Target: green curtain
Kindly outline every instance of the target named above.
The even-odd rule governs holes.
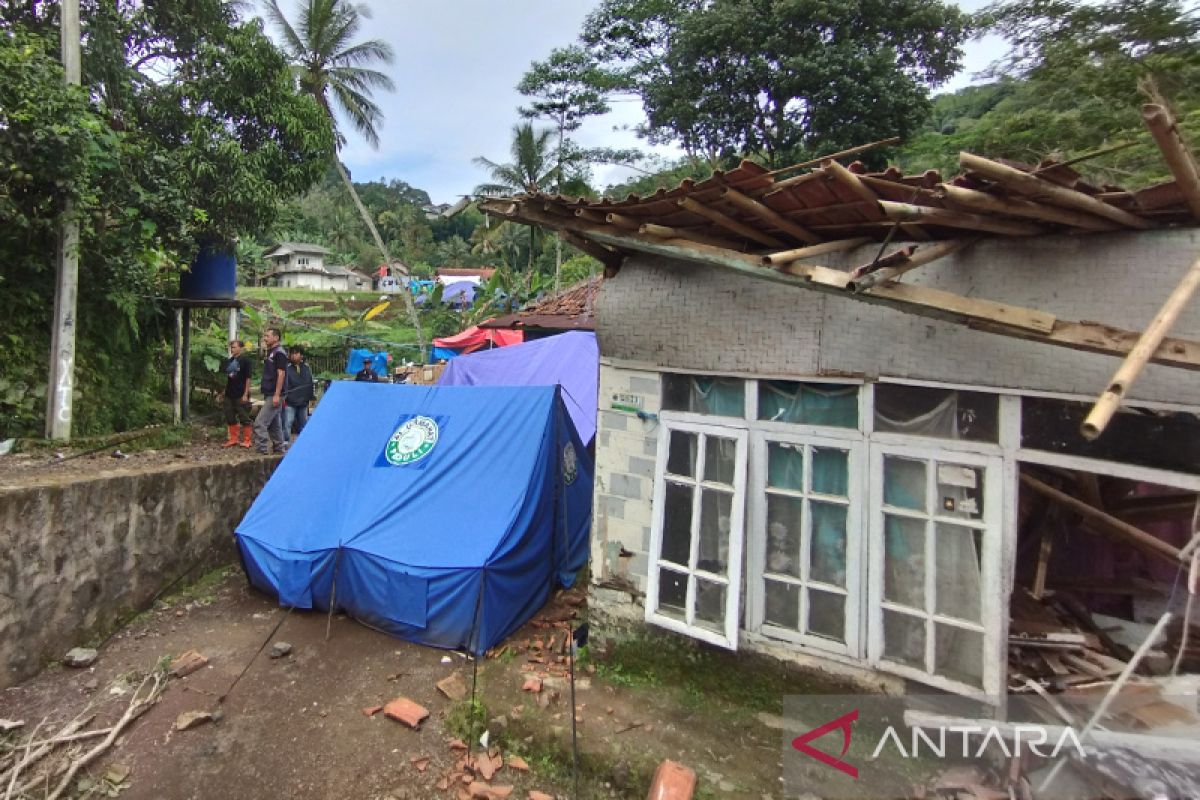
[[[691,378],[690,410],[696,413],[738,417],[744,417],[744,401],[745,393],[743,381],[737,379],[717,378],[698,378]]]
[[[758,418],[764,420],[848,428],[855,428],[858,424],[858,386],[837,384],[809,384],[786,381],[760,381]]]

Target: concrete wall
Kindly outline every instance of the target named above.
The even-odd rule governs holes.
[[[671,368],[792,377],[846,373],[1094,396],[1103,389],[1117,364],[1114,358],[998,336],[885,308],[747,277],[717,268],[641,256],[628,259],[616,278],[607,281],[597,301],[598,334],[602,356]],[[1072,321],[1090,320],[1140,332],[1200,251],[1200,231],[1185,230],[982,241],[967,250],[914,271],[904,282],[1042,310]],[[1131,398],[1200,406],[1200,373],[1150,366],[1133,386]],[[1176,337],[1200,339],[1200,303],[1192,303],[1173,329]],[[844,256],[823,256],[820,263],[837,268],[870,262],[878,248],[869,246]]]
[[[29,487],[0,489],[0,689],[37,673],[47,662],[60,659],[67,650],[109,630],[123,615],[148,603],[157,592],[200,561],[190,577],[200,577],[205,567],[228,563],[236,558],[231,533],[277,464],[277,459],[251,457],[239,462],[198,466],[182,465],[151,472],[106,475],[70,482],[55,480]]]

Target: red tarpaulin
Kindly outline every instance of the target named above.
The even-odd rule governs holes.
[[[499,329],[482,329],[477,326],[473,326],[451,337],[436,338],[432,341],[434,347],[454,350],[461,354],[470,353],[488,346],[501,347],[524,343],[524,332],[519,330],[515,331]]]

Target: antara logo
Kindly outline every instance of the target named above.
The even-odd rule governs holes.
[[[851,724],[858,720],[859,710],[855,709],[839,717],[794,739],[791,744],[794,749],[844,773],[855,779],[858,777],[858,769],[852,765],[836,757],[811,747],[808,743],[834,730],[841,730],[843,735],[843,742],[840,756],[845,756],[850,746],[851,740]]]

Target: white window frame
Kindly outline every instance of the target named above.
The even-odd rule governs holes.
[[[739,628],[745,534],[746,483],[748,433],[744,426],[732,427],[711,423],[712,417],[705,418],[711,422],[700,423],[667,416],[660,418],[653,501],[654,512],[649,553],[645,613],[646,622],[731,650],[737,650]],[[701,494],[706,483],[703,478],[707,445],[697,455],[689,560],[685,620],[658,613],[660,555],[662,546],[668,454],[672,430],[735,440],[735,452],[733,494],[731,508],[727,578],[697,569]],[[723,635],[695,623],[696,577],[726,585]],[[730,490],[727,484],[706,484],[723,491]]]
[[[754,428],[751,435],[751,479],[748,529],[749,565],[746,576],[747,590],[746,628],[752,633],[856,659],[862,658],[863,584],[865,561],[862,511],[866,444],[863,434],[856,429],[816,428],[770,423],[767,429]],[[765,593],[767,537],[767,461],[771,442],[838,449],[848,452],[847,528],[844,644],[824,637],[775,626],[766,621]],[[803,591],[811,586],[820,589],[824,587],[807,580],[806,573],[797,583]],[[811,467],[811,459],[805,457],[806,477]],[[805,527],[811,529],[811,516],[805,514]],[[808,495],[819,502],[821,494]],[[806,536],[801,540],[810,543],[811,539]]]
[[[870,519],[868,525],[868,660],[873,667],[937,688],[961,694],[1000,696],[1006,671],[1007,592],[1002,594],[1002,556],[1006,548],[1004,520],[1007,516],[1008,494],[1005,490],[1006,460],[999,453],[987,454],[943,447],[944,441],[913,437],[905,443],[871,441],[870,448]],[[883,611],[894,605],[883,598],[885,567],[884,517],[885,513],[883,463],[885,456],[909,457],[917,460],[950,461],[983,469],[985,505],[982,526],[980,621],[977,626],[936,613],[934,537],[926,530],[925,612],[921,617],[926,623],[925,670],[886,659],[884,655]],[[981,632],[983,641],[982,666],[982,686],[977,686],[948,678],[933,671],[934,645],[934,622]],[[926,497],[934,523],[939,519],[933,497]],[[962,520],[946,517],[944,522],[962,525]],[[927,491],[937,484],[935,480],[927,480]],[[911,609],[896,605],[896,610],[911,613]]]

